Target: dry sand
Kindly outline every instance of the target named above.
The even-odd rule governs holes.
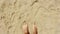
[[[60,0],[0,0],[0,34],[23,34],[22,27],[23,23],[26,22],[29,26],[29,30],[31,34],[32,34],[32,30],[33,32],[32,27],[35,22],[38,28],[38,34],[60,34]]]

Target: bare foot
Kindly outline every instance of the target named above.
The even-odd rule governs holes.
[[[23,30],[24,34],[30,34],[28,29],[28,25],[25,23],[23,26]]]
[[[33,26],[33,34],[38,34],[37,27],[35,23]]]
[[[30,34],[28,27],[29,26],[25,23],[23,26],[23,30],[24,34]],[[38,34],[37,29],[37,27],[34,23],[33,28],[33,34]]]

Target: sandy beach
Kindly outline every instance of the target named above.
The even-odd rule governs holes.
[[[31,34],[32,34],[32,30],[33,32],[32,28],[34,27],[32,27],[35,22],[38,28],[38,34],[60,34],[60,0],[0,0],[0,34],[23,34],[22,28],[23,24],[23,23],[27,23],[29,26],[29,30]]]

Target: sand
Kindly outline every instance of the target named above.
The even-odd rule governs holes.
[[[38,34],[60,34],[60,0],[0,0],[0,34],[23,34],[22,28],[23,24],[23,23],[27,23],[29,26],[29,30],[31,34],[34,33],[32,31],[34,30],[32,28],[34,27],[32,27],[35,22],[38,28]]]

